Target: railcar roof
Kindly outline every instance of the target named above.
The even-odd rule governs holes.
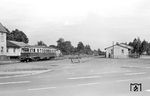
[[[48,48],[55,49],[55,48],[44,46],[32,45],[26,47],[35,48]]]

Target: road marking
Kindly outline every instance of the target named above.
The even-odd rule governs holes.
[[[29,91],[33,91],[44,90],[53,89],[58,87],[45,87],[43,88],[38,88],[28,89]]]
[[[74,85],[69,86],[68,84],[68,86],[64,86],[54,87],[48,87],[38,88],[28,89],[26,90],[32,91],[45,90],[53,89],[60,88],[70,87],[83,86],[87,86],[99,84],[103,84],[103,82],[96,82],[92,83],[86,83]],[[114,82],[123,82],[133,80],[131,79],[127,79],[123,80],[117,80]]]
[[[29,73],[27,74],[20,75],[10,76],[0,77],[0,79],[7,78],[20,77],[29,76],[30,75],[34,75],[30,73],[29,75]]]
[[[45,90],[46,90],[52,89],[59,88],[72,87],[81,86],[94,85],[102,83],[100,82],[94,82],[96,83],[91,83],[79,84],[71,86],[67,86],[55,87],[48,87],[38,88],[28,89],[26,90],[32,91]]]
[[[23,73],[23,75],[19,75],[11,76],[0,77],[0,79],[7,78],[20,77],[22,77],[34,75],[44,73],[51,71],[53,70],[43,70],[45,71],[36,72],[36,71],[29,73]]]
[[[150,92],[150,89],[148,89],[144,91]]]
[[[131,81],[133,79],[125,79],[121,80],[117,80],[114,82],[120,82]]]
[[[96,83],[91,83],[79,84],[76,86],[84,86],[91,85],[102,84],[102,82],[94,82]]]
[[[139,75],[146,74],[146,72],[142,72],[138,73],[125,73],[125,75]]]
[[[95,78],[99,78],[103,76],[87,76],[85,77],[78,77],[66,78],[69,79],[82,79]]]
[[[0,85],[13,84],[17,84],[28,83],[32,81],[18,81],[16,82],[8,82],[0,83]]]

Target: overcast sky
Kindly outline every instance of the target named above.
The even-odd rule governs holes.
[[[84,44],[90,44],[92,49],[100,48],[102,51],[106,47],[110,46],[112,43],[112,41],[117,42],[128,42],[132,40],[136,37],[140,37],[142,40],[145,39],[150,41],[150,0],[0,0],[0,22],[10,30],[17,28],[25,32],[29,38],[30,44],[34,44],[40,40],[44,41],[47,45],[56,44],[56,41],[61,37],[66,40],[70,40],[75,47],[79,41],[83,41]]]

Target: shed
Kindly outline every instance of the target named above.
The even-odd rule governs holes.
[[[105,48],[106,52],[106,57],[109,58],[129,58],[130,53],[131,55],[131,51],[133,48],[132,47],[126,44],[122,43],[118,44],[120,43],[116,43],[116,44],[109,47]]]

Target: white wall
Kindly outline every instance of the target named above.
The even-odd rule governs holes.
[[[8,48],[7,56],[20,56],[21,54],[21,48]],[[14,51],[15,49],[15,53]]]
[[[6,33],[0,32],[0,55],[6,55]],[[3,52],[1,52],[2,48],[3,46]]]
[[[129,52],[127,48],[124,48],[116,45],[115,47],[114,45],[114,58],[128,58]],[[112,59],[113,56],[113,53],[110,51],[113,50],[113,47],[109,47],[111,48],[106,49],[106,57],[109,57],[109,52]],[[124,53],[122,53],[122,50],[124,50]]]

